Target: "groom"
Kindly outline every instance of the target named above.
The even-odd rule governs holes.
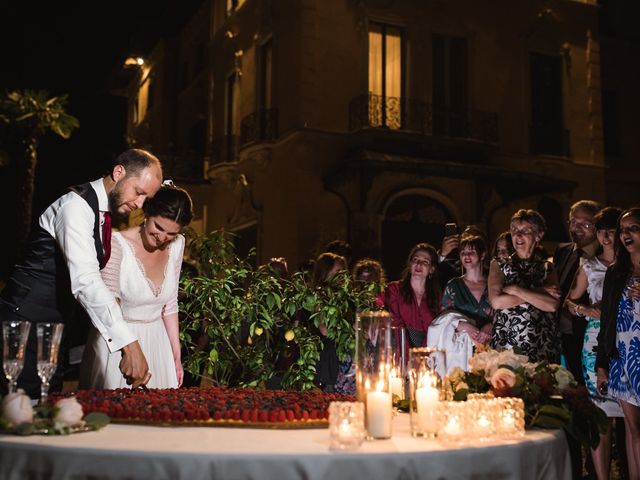
[[[100,274],[110,255],[111,215],[124,216],[141,207],[146,198],[154,195],[162,183],[162,170],[159,160],[149,152],[132,148],[118,156],[109,174],[98,180],[74,187],[50,205],[39,218],[38,223],[33,232],[24,257],[16,266],[0,296],[0,320],[27,320],[32,322],[23,371],[18,380],[18,386],[22,388],[33,398],[39,398],[40,386],[36,366],[37,361],[36,322],[62,322],[68,325],[75,301],[79,302],[105,340],[111,352],[122,350],[120,370],[135,388],[148,382],[151,376],[145,357],[138,342],[123,319],[121,310],[113,294],[105,285]]]

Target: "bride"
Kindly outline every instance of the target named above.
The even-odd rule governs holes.
[[[163,186],[153,198],[148,198],[143,207],[145,218],[143,225],[113,233],[111,257],[101,273],[106,285],[113,291],[121,306],[124,319],[137,337],[148,363],[152,376],[147,386],[153,388],[178,388],[183,381],[179,337],[177,294],[185,240],[179,233],[181,228],[189,224],[193,216],[191,199],[185,190],[171,186]],[[110,389],[127,387],[127,381],[122,375],[119,368],[121,357],[120,351],[111,353],[105,341],[96,329],[92,328],[85,348],[80,375],[80,388]]]

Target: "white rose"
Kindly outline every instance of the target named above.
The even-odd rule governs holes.
[[[512,370],[505,368],[498,368],[492,376],[490,382],[493,388],[497,389],[501,389],[510,388],[514,386],[516,382],[516,374]]]
[[[558,385],[558,389],[562,389],[568,387],[572,382],[573,384],[574,379],[573,375],[569,371],[562,367],[559,367],[555,374],[555,378]]]
[[[57,407],[57,411],[54,415],[54,421],[56,425],[69,426],[69,427],[83,424],[82,418],[84,416],[82,408],[75,397],[71,397],[67,398],[64,398],[55,403],[55,407]]]
[[[479,373],[480,370],[484,370],[486,374],[487,366],[497,355],[497,351],[487,351],[478,353],[472,357],[469,361],[469,370],[473,373]]]
[[[449,373],[449,379],[452,383],[456,383],[460,381],[463,378],[464,372],[460,367],[454,367]]]
[[[534,376],[535,374],[536,368],[538,367],[538,363],[532,363],[526,362],[523,366],[526,376],[530,378]]]
[[[32,423],[33,421],[34,412],[31,404],[31,400],[21,388],[17,392],[6,395],[2,400],[1,411],[2,417],[13,425],[15,426],[24,423]]]
[[[515,369],[517,369],[529,361],[528,356],[524,355],[515,354],[512,350],[503,350],[498,356],[497,361],[499,365],[507,365]]]
[[[456,391],[462,390],[466,389],[467,391],[469,388],[468,384],[464,382],[461,382],[456,385]]]

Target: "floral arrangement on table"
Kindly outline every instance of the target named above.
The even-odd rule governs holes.
[[[448,377],[453,394],[454,400],[465,400],[470,393],[491,393],[497,397],[520,397],[525,403],[525,420],[527,428],[562,428],[585,446],[596,447],[599,441],[599,434],[606,432],[607,422],[606,414],[590,400],[588,390],[583,386],[579,386],[570,372],[560,365],[545,362],[531,363],[527,356],[518,354],[510,350],[501,351],[487,350],[475,354],[469,361],[469,371],[465,372],[458,368],[453,369]]]
[[[277,390],[262,390],[219,387],[202,388],[192,387],[179,389],[147,389],[84,390],[76,392],[74,397],[86,412],[100,412],[109,416],[115,421],[171,424],[169,423],[212,425],[228,423],[235,424],[248,423],[258,426],[262,424],[286,424],[299,427],[312,426],[327,426],[329,404],[333,401],[354,401],[353,397],[338,394],[306,391],[302,392]]]
[[[38,433],[50,435],[59,435],[83,431],[98,430],[109,423],[109,417],[103,413],[90,413],[85,416],[81,405],[75,397],[61,398],[52,405],[39,405],[34,408],[31,403],[31,399],[21,390],[5,396],[2,400],[0,408],[0,431],[24,435],[28,435]]]

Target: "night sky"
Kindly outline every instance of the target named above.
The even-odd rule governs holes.
[[[0,8],[0,91],[16,88],[45,89],[54,95],[69,94],[68,112],[79,119],[80,127],[67,142],[52,134],[43,137],[39,150],[39,164],[36,176],[36,191],[34,197],[34,214],[38,214],[47,205],[67,186],[99,177],[112,158],[125,148],[126,102],[123,98],[110,95],[108,88],[110,75],[120,67],[126,56],[153,43],[167,28],[167,18],[176,18],[167,9],[171,1],[134,0],[130,1],[114,0],[107,2],[38,2],[24,0],[2,2]],[[17,200],[11,168],[0,166],[0,198],[5,225],[11,226],[16,220],[13,216]],[[2,237],[2,250],[8,252],[7,244],[13,235]],[[12,261],[3,255],[2,264]],[[0,276],[6,270],[0,264]]]

